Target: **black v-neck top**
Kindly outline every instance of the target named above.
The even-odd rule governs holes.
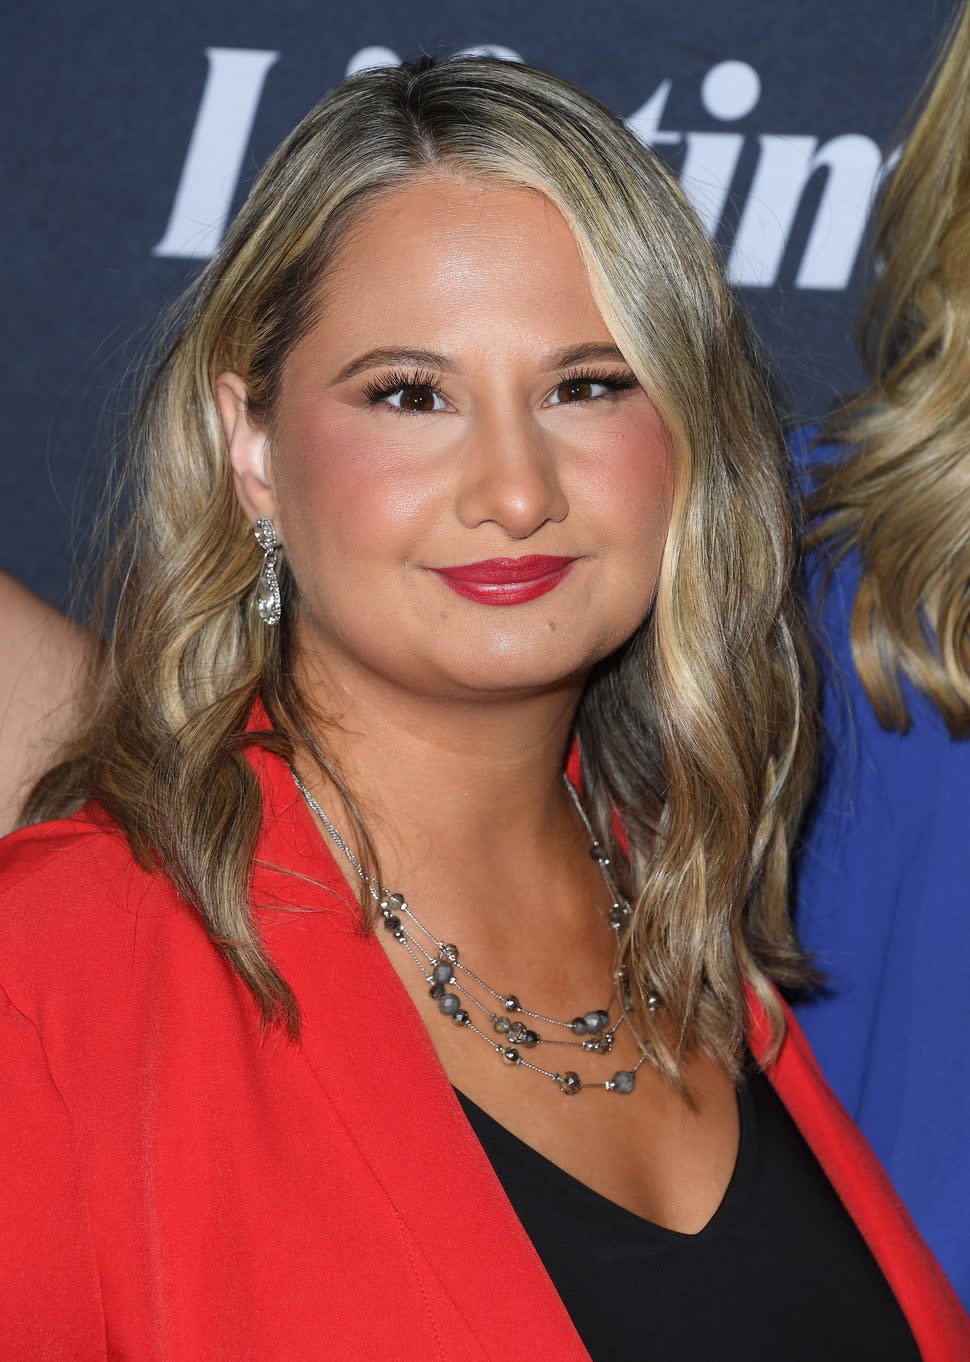
[[[679,1233],[646,1220],[597,1193],[533,1150],[459,1092],[461,1105],[594,1362],[707,1362],[719,1358],[729,1362],[857,1362],[870,1358],[885,1362],[920,1362],[916,1343],[879,1267],[779,1098],[762,1074],[754,1074],[738,1090],[741,1135],[736,1165],[722,1202],[708,1224],[696,1235]],[[502,1264],[496,1264],[496,1289],[515,1289],[514,1281],[502,1282]]]

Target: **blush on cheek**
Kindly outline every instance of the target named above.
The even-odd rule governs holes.
[[[613,431],[596,452],[595,465],[595,486],[588,488],[587,495],[605,521],[614,525],[617,537],[635,541],[643,537],[664,539],[672,508],[674,479],[672,450],[665,429],[651,406],[652,420],[630,420],[622,429]]]
[[[278,496],[284,507],[326,514],[329,507],[331,517],[336,508],[344,509],[352,505],[354,489],[360,482],[373,455],[373,444],[365,439],[352,422],[341,418],[340,408],[331,403],[321,403],[313,407],[307,404],[290,413],[275,442],[274,470]]]
[[[400,442],[375,438],[373,413],[326,401],[311,409],[308,405],[296,411],[274,436],[274,480],[287,549],[299,578],[301,566],[317,571],[328,563],[336,581],[344,570],[368,559],[407,559],[417,523],[435,489],[420,472],[420,459],[401,459]]]
[[[650,503],[666,527],[672,510],[674,486],[674,457],[671,439],[659,415],[650,403],[652,419],[637,444],[639,448],[631,448],[629,456],[639,469],[638,485],[643,488],[644,500]]]

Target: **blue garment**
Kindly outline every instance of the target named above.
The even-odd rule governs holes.
[[[821,553],[807,567],[812,616],[821,619],[822,706],[825,729],[820,786],[796,862],[796,912],[799,935],[829,979],[826,992],[798,1007],[799,1019],[832,1086],[867,1137],[965,1306],[970,1306],[970,742],[952,740],[932,704],[904,681],[904,693],[912,722],[906,735],[884,730],[877,721],[853,666],[849,641],[849,615],[858,579],[858,559],[851,555],[839,565],[819,602],[824,574]],[[798,432],[789,443],[803,478],[816,463],[839,456],[838,448],[810,448],[811,432]]]

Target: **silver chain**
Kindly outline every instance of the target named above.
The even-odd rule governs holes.
[[[526,1008],[515,995],[498,991],[460,960],[457,947],[436,937],[414,914],[403,895],[392,891],[372,877],[294,769],[290,768],[294,783],[310,809],[317,815],[331,840],[354,869],[374,903],[380,908],[385,926],[413,959],[444,1014],[476,1034],[509,1063],[526,1068],[553,1081],[569,1096],[587,1087],[627,1093],[633,1090],[636,1073],[648,1057],[643,1053],[631,1069],[619,1071],[607,1082],[584,1083],[574,1071],[553,1071],[531,1062],[522,1054],[519,1046],[530,1049],[540,1044],[577,1047],[590,1052],[608,1053],[631,1005],[624,970],[617,970],[612,998],[619,995],[620,1013],[611,1023],[608,1009],[596,1009],[568,1021]],[[609,858],[598,840],[576,791],[564,773],[563,781],[591,842],[590,856],[596,861],[612,900],[608,918],[618,940],[630,919],[630,906],[617,890],[609,871]],[[455,970],[466,975],[502,1005],[504,1012],[499,1014],[466,989],[467,1001],[486,1015],[508,1043],[500,1043],[474,1023],[458,994],[445,994],[445,984],[456,984]],[[560,1040],[543,1037],[506,1013],[570,1030],[576,1036],[590,1035],[592,1039]],[[433,944],[436,954],[432,954],[401,922],[402,915]],[[653,1012],[660,1000],[651,994],[647,1003]]]

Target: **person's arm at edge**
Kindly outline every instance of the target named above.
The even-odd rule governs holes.
[[[79,703],[98,655],[93,637],[50,605],[40,600],[8,575],[0,571],[0,783],[0,835],[13,829],[22,803],[32,783],[50,762],[77,717]]]

